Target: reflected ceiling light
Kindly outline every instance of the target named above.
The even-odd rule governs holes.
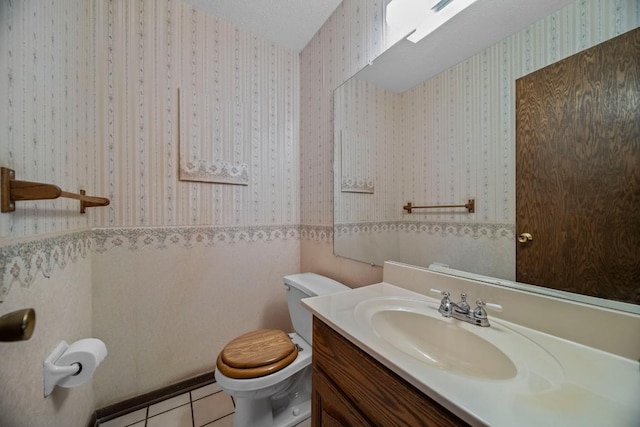
[[[475,0],[393,0],[387,5],[386,14],[386,22],[390,27],[402,29],[407,32],[411,31],[416,30],[406,38],[415,44],[441,26],[454,16],[475,2]]]
[[[402,29],[406,33],[415,29],[426,19],[429,8],[429,0],[391,0],[386,7],[386,24],[395,29]]]

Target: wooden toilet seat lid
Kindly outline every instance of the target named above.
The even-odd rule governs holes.
[[[221,373],[231,378],[255,378],[273,373],[289,365],[297,356],[297,349],[295,345],[286,333],[280,330],[270,329],[261,329],[244,334],[229,342],[218,356],[217,366]]]

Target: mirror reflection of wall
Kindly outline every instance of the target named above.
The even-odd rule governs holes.
[[[632,29],[640,26],[640,5],[634,0],[625,0],[620,4],[590,0],[573,3],[460,63],[396,96],[402,99],[401,128],[397,134],[404,138],[390,141],[394,151],[404,153],[394,176],[377,172],[376,188],[391,179],[397,183],[400,194],[390,208],[393,213],[387,217],[372,215],[377,207],[371,206],[367,217],[359,218],[336,192],[335,254],[367,262],[374,262],[371,258],[360,258],[358,253],[343,251],[341,221],[362,225],[349,228],[350,246],[357,246],[355,235],[363,236],[363,246],[377,244],[376,251],[386,258],[375,260],[376,264],[388,259],[426,267],[434,262],[444,263],[458,269],[510,280],[515,277],[515,80],[538,69]],[[471,198],[476,199],[476,213],[468,214],[463,210],[432,210],[403,214],[402,205],[409,201],[415,204],[460,204]],[[393,229],[399,232],[379,238],[382,231]],[[375,70],[377,58],[369,69]],[[366,69],[355,78],[368,74]],[[383,61],[389,51],[378,58]],[[392,249],[384,249],[387,242]]]
[[[405,213],[401,207],[407,202],[447,205],[474,197],[477,190],[477,150],[472,147],[479,138],[471,138],[471,134],[479,135],[488,111],[481,114],[484,104],[472,101],[469,92],[446,96],[440,87],[426,88],[424,84],[401,94],[388,91],[356,76],[334,91],[336,188],[335,231],[334,248],[335,254],[379,265],[390,259],[426,266],[425,260],[444,261],[455,264],[459,268],[513,280],[514,249],[512,245],[513,224],[487,224],[463,209],[438,209],[426,211],[415,210],[412,214]],[[371,195],[345,193],[344,179],[353,179],[364,170],[362,163],[368,163],[375,172],[376,180],[375,194]],[[455,128],[443,128],[444,116],[454,108],[449,103],[467,105],[467,115],[480,115],[481,121],[456,124]],[[424,141],[446,139],[430,148]],[[447,111],[438,111],[438,104],[447,103]],[[484,257],[472,256],[479,251],[487,253]],[[485,219],[491,215],[485,211]]]
[[[401,191],[399,172],[402,167],[402,153],[394,144],[403,141],[401,109],[401,98],[396,94],[359,79],[350,79],[334,92],[334,128],[336,177],[334,181],[336,202],[334,222],[340,226],[335,231],[341,237],[334,240],[340,254],[348,254],[352,257],[379,265],[391,256],[395,248],[395,244],[383,244],[381,240],[396,239],[387,228],[401,219],[396,207],[401,201],[399,196]],[[367,244],[362,244],[361,239],[364,232],[370,239]],[[371,184],[367,191],[362,191],[368,180]],[[377,230],[372,234],[366,230]],[[365,185],[357,185],[359,181]]]
[[[375,194],[375,171],[376,149],[377,145],[376,140],[377,135],[372,135],[368,133],[353,133],[346,129],[340,132],[341,157],[341,188],[342,192]]]

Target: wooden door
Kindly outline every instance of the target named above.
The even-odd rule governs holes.
[[[640,29],[636,29],[521,78],[516,81],[516,236],[529,232],[533,239],[516,244],[516,276],[518,281],[594,296],[640,304]]]

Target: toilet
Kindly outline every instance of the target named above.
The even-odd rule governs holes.
[[[235,402],[234,427],[287,427],[296,425],[310,416],[311,410],[311,384],[312,314],[299,304],[302,298],[345,291],[348,287],[336,281],[314,273],[303,273],[284,276],[284,285],[287,290],[288,309],[294,329],[293,334],[273,329],[262,329],[246,333],[230,341],[217,357],[215,376],[218,385],[227,393],[232,396]]]

